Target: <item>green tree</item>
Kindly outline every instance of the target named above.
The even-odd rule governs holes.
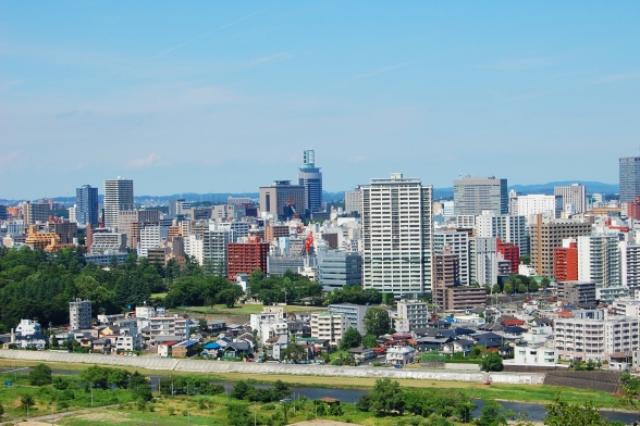
[[[497,402],[493,401],[485,401],[483,407],[482,407],[480,416],[476,419],[474,423],[478,426],[507,426],[507,417],[505,413],[503,408]]]
[[[547,406],[547,414],[544,423],[549,426],[606,426],[608,422],[604,420],[597,409],[589,402],[582,405],[568,403],[557,399],[555,402]]]
[[[640,396],[640,379],[631,376],[627,371],[621,375],[620,381],[622,386],[623,398],[631,405],[636,405],[637,401]]]
[[[377,341],[375,336],[371,334],[366,334],[362,339],[362,345],[366,348],[373,348],[377,346]]]
[[[370,308],[365,315],[364,322],[367,333],[377,337],[388,333],[391,329],[391,321],[388,313],[385,309],[379,308]]]
[[[241,403],[235,402],[227,404],[226,408],[227,412],[227,418],[230,426],[249,426],[254,424],[251,414],[246,403]]]
[[[504,294],[513,294],[514,288],[514,286],[511,280],[507,280],[504,284],[503,289]]]
[[[398,382],[386,378],[377,380],[373,389],[369,395],[369,409],[379,416],[385,416],[395,414],[403,414],[405,406],[405,402],[403,393]]]
[[[52,373],[51,369],[48,365],[40,363],[33,367],[29,373],[29,381],[32,386],[41,386],[48,385],[52,383]]]
[[[5,412],[4,407],[0,402],[0,419],[2,418]]]
[[[27,394],[22,396],[20,400],[21,402],[21,407],[24,408],[25,412],[27,416],[29,415],[29,411],[35,404],[35,400],[33,396],[31,395]]]
[[[361,344],[362,337],[358,331],[353,327],[349,327],[345,332],[343,336],[340,345],[340,349],[345,350],[357,347]]]
[[[502,371],[504,367],[502,357],[498,354],[494,352],[489,352],[482,357],[481,363],[481,367],[483,371],[491,372],[494,371]]]

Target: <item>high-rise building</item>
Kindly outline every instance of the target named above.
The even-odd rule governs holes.
[[[190,203],[183,199],[179,199],[175,200],[169,200],[169,207],[168,212],[170,218],[175,218],[178,216],[186,215],[188,210],[190,207]]]
[[[357,188],[354,190],[345,192],[345,212],[350,213],[356,213],[360,214],[362,201],[362,194],[361,189]]]
[[[99,209],[98,192],[98,188],[92,187],[89,185],[84,185],[76,189],[76,210],[75,212],[76,222],[81,225],[91,225],[96,228],[98,224]]]
[[[69,315],[70,331],[80,330],[91,328],[92,310],[91,301],[87,300],[75,299],[76,300],[69,303]]]
[[[640,157],[623,157],[619,159],[619,186],[620,194],[619,198],[621,202],[626,202],[633,201],[636,197],[640,196]]]
[[[475,237],[475,260],[474,264],[475,272],[474,276],[478,284],[482,286],[489,285],[493,285],[497,283],[497,278],[499,273],[498,268],[497,238],[491,238]]]
[[[112,229],[116,228],[118,224],[118,216],[120,211],[134,210],[134,199],[133,180],[118,178],[105,181],[104,196],[104,217],[105,227]]]
[[[583,213],[587,210],[586,195],[586,190],[584,185],[578,184],[574,184],[566,186],[556,186],[554,189],[554,193],[556,197],[561,197],[562,201],[563,211],[568,214],[579,214]]]
[[[402,174],[394,174],[388,179],[373,179],[368,186],[362,187],[363,205],[362,215],[363,233],[363,287],[373,288],[383,292],[391,292],[397,297],[407,294],[423,293],[431,287],[431,264],[433,227],[431,210],[432,204],[432,186],[422,186],[421,180],[403,178]]]
[[[278,219],[289,219],[294,216],[303,216],[305,208],[305,187],[301,185],[292,185],[289,180],[278,180],[271,186],[260,187],[259,191],[260,205],[260,211],[264,214],[269,214]]]
[[[250,274],[257,270],[267,273],[267,261],[270,243],[263,242],[257,237],[249,237],[247,242],[228,243],[228,250],[227,275],[230,280],[235,280],[238,274]]]
[[[329,291],[341,288],[346,285],[360,285],[362,281],[362,258],[358,253],[333,250],[320,250],[318,254],[318,280],[325,291]]]
[[[522,255],[527,255],[529,251],[528,237],[527,233],[526,220],[525,216],[517,215],[497,215],[493,212],[485,211],[476,218],[476,236],[480,237],[489,238],[496,237],[506,243],[514,244],[519,248]]]
[[[581,236],[577,236],[578,263],[578,279],[582,281],[587,281],[594,282],[597,287],[618,287],[621,285],[620,272],[620,259],[619,242],[616,234],[599,234],[597,235]]]
[[[51,213],[51,208],[49,202],[31,202],[27,201],[22,205],[24,220],[25,225],[30,225],[38,223],[42,223],[47,222],[48,218]]]
[[[620,242],[621,268],[621,284],[630,289],[640,289],[640,244],[628,242]]]
[[[502,260],[508,261],[510,266],[509,270],[509,274],[518,274],[519,269],[520,251],[519,247],[513,243],[504,242],[499,238],[497,238],[496,243],[497,252],[499,253]]]
[[[470,284],[470,263],[469,258],[470,254],[469,233],[465,231],[461,231],[445,229],[434,230],[433,239],[433,254],[442,254],[446,249],[458,257],[459,278],[460,284],[465,286]]]
[[[528,218],[528,220],[539,214],[552,218],[556,217],[556,198],[554,195],[534,194],[529,194],[527,195],[519,195],[515,200],[515,212],[511,212]]]
[[[561,247],[556,247],[554,250],[554,276],[557,281],[574,281],[578,280],[578,255],[577,242],[573,239],[564,239]]]
[[[217,229],[213,230],[205,231],[202,238],[202,260],[204,269],[208,272],[218,276],[227,276],[227,265],[228,245],[231,240],[231,232],[226,229]]]
[[[459,258],[446,247],[443,252],[440,252],[433,255],[433,259],[434,278],[432,288],[432,295],[433,303],[441,309],[447,311],[466,311],[466,310],[484,306],[486,302],[486,292],[484,288],[480,287],[460,286],[459,263]]]
[[[454,206],[456,215],[478,215],[485,211],[491,211],[497,214],[508,214],[508,204],[507,179],[500,179],[493,177],[485,178],[465,177],[454,181]]]
[[[144,257],[148,257],[148,251],[152,249],[160,248],[162,245],[162,241],[160,227],[158,224],[148,224],[140,227],[139,230],[139,238],[137,244],[137,250],[138,256]]]
[[[299,185],[303,186],[305,198],[304,209],[310,212],[318,212],[322,210],[322,174],[319,167],[316,167],[315,162],[315,150],[304,150],[303,164],[299,170],[298,179],[299,177]]]
[[[591,225],[577,220],[560,220],[544,219],[541,215],[537,215],[535,219],[534,224],[530,226],[530,232],[531,264],[538,275],[550,277],[553,276],[554,260],[554,251],[556,247],[561,247],[563,239],[572,238],[591,234]]]

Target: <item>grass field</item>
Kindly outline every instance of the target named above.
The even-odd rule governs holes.
[[[218,304],[219,305],[207,306],[191,306],[181,307],[171,310],[176,312],[195,313],[209,315],[240,316],[250,316],[248,315],[262,312],[264,306],[261,304],[245,304],[236,306],[232,308],[228,308],[226,305]],[[286,313],[306,312],[321,311],[326,309],[323,307],[291,305],[286,305],[284,309]]]

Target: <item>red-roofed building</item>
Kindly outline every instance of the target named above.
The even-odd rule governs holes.
[[[557,281],[573,281],[578,280],[578,251],[576,242],[570,242],[567,247],[558,247],[554,249],[554,276]]]
[[[269,249],[269,243],[261,241],[259,237],[255,236],[251,236],[247,242],[243,243],[228,243],[228,258],[227,271],[229,280],[235,280],[237,275],[242,273],[249,274],[256,270],[267,271],[267,260]]]
[[[518,246],[513,243],[504,243],[499,239],[497,239],[496,244],[497,251],[502,255],[503,259],[509,261],[511,266],[510,271],[511,274],[518,274],[520,259],[520,250]]]

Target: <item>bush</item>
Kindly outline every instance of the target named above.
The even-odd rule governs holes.
[[[32,386],[42,386],[47,385],[52,383],[52,373],[51,368],[47,365],[41,363],[32,368],[29,374],[29,381]]]
[[[482,358],[481,365],[482,370],[487,372],[498,371],[502,371],[504,367],[502,358],[499,354],[491,352],[493,353],[488,353]]]

